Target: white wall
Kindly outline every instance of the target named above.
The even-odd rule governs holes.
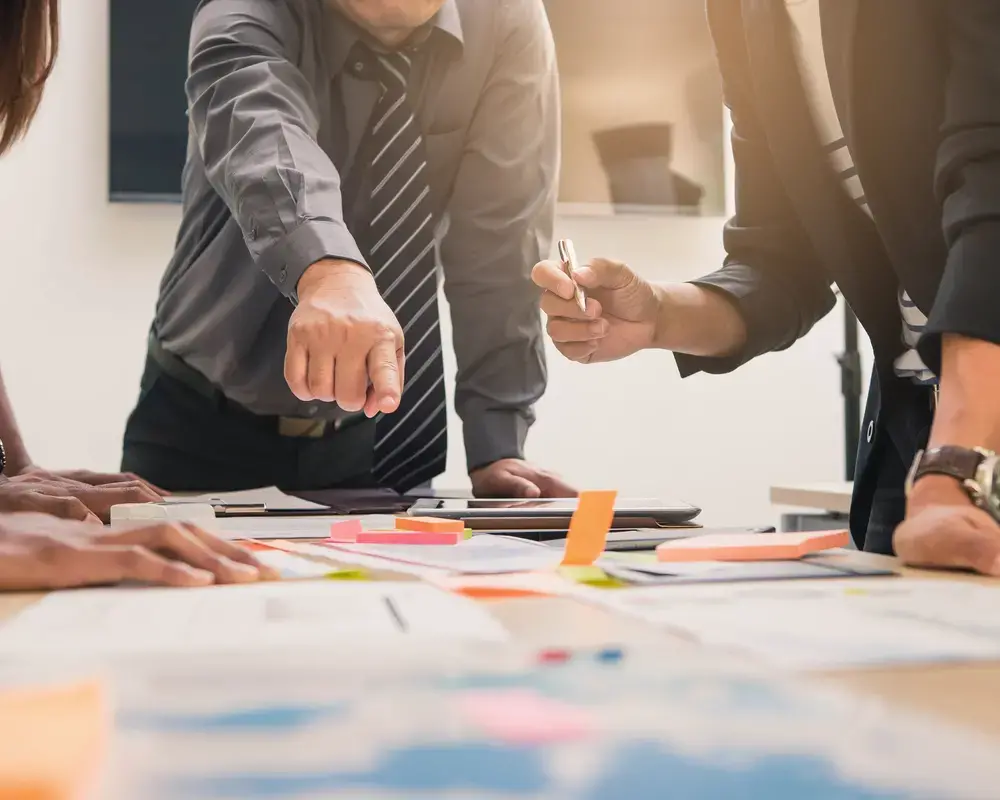
[[[0,362],[34,458],[47,466],[116,467],[124,421],[135,396],[157,284],[170,252],[179,210],[169,206],[111,206],[106,201],[107,4],[94,1],[63,3],[65,38],[61,59],[33,134],[0,164]],[[839,480],[842,462],[838,371],[833,356],[840,346],[840,318],[834,314],[790,352],[770,356],[729,377],[697,377],[682,383],[668,354],[648,354],[617,364],[581,367],[550,355],[550,389],[538,408],[539,420],[529,442],[529,456],[585,487],[611,487],[634,496],[670,495],[703,505],[710,522],[734,524],[777,519],[768,502],[768,486],[777,480]],[[718,220],[560,219],[558,234],[573,237],[581,254],[623,258],[655,279],[682,280],[712,268],[722,258]],[[460,438],[453,435],[449,471],[441,483],[454,486],[465,483]]]

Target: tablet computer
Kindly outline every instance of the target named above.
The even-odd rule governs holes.
[[[577,498],[553,499],[454,499],[430,498],[418,500],[407,513],[417,516],[432,516],[470,521],[487,520],[493,521],[508,520],[525,523],[529,520],[566,520],[576,511]],[[646,521],[651,525],[680,525],[688,523],[700,514],[701,509],[688,504],[657,499],[638,499],[620,498],[615,502],[615,520]]]

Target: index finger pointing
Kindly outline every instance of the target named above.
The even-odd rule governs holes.
[[[398,408],[402,393],[402,377],[395,344],[393,340],[383,340],[376,343],[370,351],[367,360],[368,372],[377,409],[384,413],[391,413]]]
[[[565,300],[570,300],[574,299],[575,287],[574,282],[564,271],[560,263],[552,260],[548,260],[536,264],[532,271],[531,277],[534,283],[541,288],[552,293]]]

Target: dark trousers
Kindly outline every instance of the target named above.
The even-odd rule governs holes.
[[[873,373],[865,416],[865,429],[871,423],[874,431],[873,441],[868,441],[864,429],[859,444],[858,464],[851,513],[851,531],[860,550],[893,556],[893,537],[895,530],[904,519],[906,510],[905,480],[917,451],[926,447],[933,419],[933,390],[929,387],[920,387],[907,383],[894,385],[891,402],[886,403],[877,377]]]
[[[154,360],[147,359],[138,401],[125,430],[122,467],[169,491],[233,491],[273,485],[290,492],[338,488],[364,488],[376,486],[371,474],[376,423],[368,419],[318,438],[289,437],[279,434],[277,417],[259,417],[227,400],[220,391],[198,391],[162,369]]]
[[[874,467],[876,471],[875,486],[863,546],[864,551],[886,555],[894,555],[892,542],[894,531],[905,517],[906,505],[904,485],[909,466],[916,453],[916,447],[911,453],[903,454],[891,439],[885,437],[871,457],[876,460]]]

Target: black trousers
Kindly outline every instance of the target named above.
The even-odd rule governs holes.
[[[286,491],[304,491],[337,488],[365,488],[377,486],[371,474],[374,448],[375,422],[367,419],[319,438],[301,438],[279,435],[277,417],[259,417],[228,401],[222,393],[199,391],[164,371],[154,360],[147,358],[138,401],[128,420],[124,437],[122,470],[133,472],[169,491],[233,491],[274,485]]]
[[[869,442],[864,429],[859,443],[858,468],[855,477],[855,494],[851,510],[851,529],[857,546],[865,551],[893,556],[893,534],[904,518],[906,509],[905,480],[917,451],[926,447],[933,419],[933,390],[929,387],[919,387],[909,383],[897,384],[893,387],[891,401],[886,402],[877,376],[873,373],[865,416],[865,429],[871,424],[875,434]]]

